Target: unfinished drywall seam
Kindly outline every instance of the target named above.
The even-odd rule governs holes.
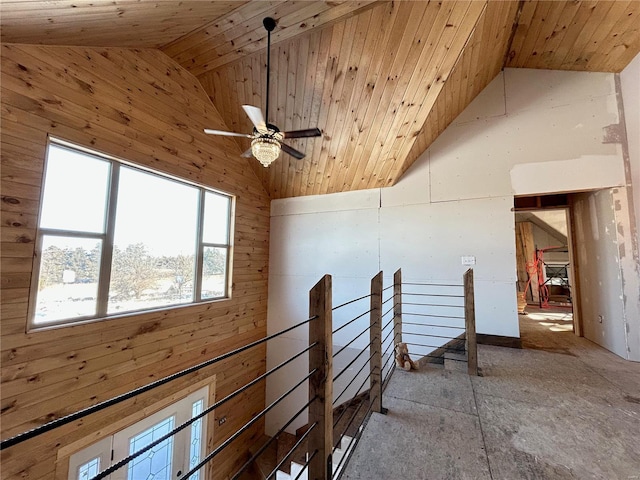
[[[640,257],[638,241],[638,229],[633,198],[633,190],[630,158],[621,81],[619,74],[614,74],[614,81],[619,119],[618,128],[614,128],[616,140],[621,145],[625,179],[624,187],[614,190],[616,225],[619,249],[620,270],[623,294],[623,306],[627,354],[629,359],[640,361]],[[612,133],[609,128],[608,133]]]

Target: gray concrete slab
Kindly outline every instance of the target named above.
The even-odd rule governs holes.
[[[485,442],[494,479],[539,478],[573,478],[632,479],[633,475],[640,474],[640,450],[638,446],[640,431],[640,417],[626,414],[618,409],[594,404],[581,404],[579,413],[573,400],[560,400],[553,406],[496,397],[490,397],[477,394],[478,404]]]
[[[521,316],[522,350],[479,345],[478,356],[483,377],[469,377],[461,373],[425,367],[418,372],[395,371],[385,393],[384,404],[390,410],[387,416],[375,414],[367,426],[343,477],[350,480],[402,478],[406,480],[480,478],[512,480],[523,479],[611,479],[640,480],[640,364],[624,360],[569,331],[572,324],[565,318],[539,316],[540,322]]]
[[[373,414],[369,421],[342,477],[343,480],[380,480],[403,479],[407,480],[456,479],[482,480],[491,478],[479,423],[476,416],[456,411],[390,397],[386,405],[389,410],[387,415]]]
[[[465,373],[445,370],[437,367],[422,366],[420,370],[407,372],[401,369],[395,370],[387,388],[385,398],[391,397],[449,409],[460,412],[471,414],[476,414],[476,407],[470,377]]]

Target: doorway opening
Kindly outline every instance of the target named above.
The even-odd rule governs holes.
[[[573,257],[570,212],[567,195],[548,195],[550,196],[521,197],[515,198],[515,229],[518,309],[522,342],[526,346],[528,342],[527,336],[533,336],[533,332],[564,333],[571,332],[581,335],[574,308],[576,299],[575,267]]]

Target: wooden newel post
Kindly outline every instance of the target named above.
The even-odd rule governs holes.
[[[478,376],[477,355],[476,328],[475,319],[474,288],[473,269],[468,269],[464,275],[464,298],[465,320],[465,345],[467,353],[468,367],[468,374]]]
[[[332,280],[330,275],[325,275],[310,291],[309,315],[319,317],[309,323],[309,345],[319,343],[309,351],[309,370],[318,369],[309,379],[309,399],[318,398],[309,405],[309,426],[317,423],[308,437],[308,452],[310,456],[317,450],[308,467],[309,479],[318,480],[330,480],[332,476],[333,416],[332,404],[333,400],[332,335]]]
[[[370,314],[370,354],[371,358],[370,363],[370,398],[372,411],[382,413],[382,347],[381,343],[382,339],[382,301],[383,273],[381,270],[371,281]]]
[[[398,269],[394,274],[394,327],[393,344],[395,348],[395,343],[402,342],[402,278],[401,269]]]

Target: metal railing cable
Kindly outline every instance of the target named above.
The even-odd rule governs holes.
[[[354,322],[361,318],[367,314],[371,313],[371,309],[357,316],[335,330],[332,331],[333,335],[334,334],[338,332]]]
[[[423,317],[438,318],[456,319],[460,319],[464,320],[465,318],[466,317],[454,316],[444,315],[426,314],[407,312],[403,312],[403,315],[419,316]]]
[[[335,428],[339,423],[342,418],[348,410],[348,409],[353,403],[353,402],[366,383],[369,379],[371,375],[369,374],[364,380],[359,387],[356,394],[350,399],[345,407],[336,420],[334,420],[333,424],[333,428]]]
[[[332,452],[335,452],[339,445],[341,445],[342,440],[346,435],[346,433],[350,428],[365,402],[362,401],[354,411],[349,420],[343,431],[343,433],[338,436],[337,440],[334,439],[332,448]]]
[[[450,307],[457,308],[464,308],[464,305],[456,305],[436,304],[425,303],[407,302],[403,302],[403,305],[427,306],[432,307],[445,307],[452,308]]]
[[[389,369],[388,373],[385,376],[383,382],[386,385],[387,381],[395,368],[395,362]],[[382,368],[383,373],[384,371],[391,360],[395,360],[394,356],[389,356],[385,362]]]
[[[464,298],[464,295],[439,294],[425,293],[420,293],[402,292],[402,295],[417,296],[437,297],[456,298]]]
[[[390,324],[394,321],[394,317],[393,317],[382,327],[382,331],[386,330]]]
[[[382,314],[383,319],[386,315],[387,315],[394,310],[394,305],[392,305],[392,307],[387,310],[387,311]]]
[[[338,374],[333,377],[333,381],[335,382],[342,374],[346,372],[365,351],[373,345],[373,341],[372,341],[355,356]]]
[[[348,305],[367,298],[371,297],[371,294],[368,294],[351,300],[341,304],[332,308],[332,311],[334,311],[338,309]]]
[[[410,325],[419,326],[430,327],[445,328],[462,330],[466,330],[465,327],[450,326],[446,325],[430,324],[421,323],[409,322],[403,322],[403,325]]]
[[[317,448],[309,457],[298,474],[296,476],[293,480],[299,480],[300,478],[303,474],[313,458],[315,457],[318,452]]]
[[[267,377],[273,373],[287,365],[305,353],[319,343],[315,342],[292,357],[266,372],[225,397],[202,411],[201,413],[193,417],[171,431],[146,445],[140,449],[105,469],[91,480],[101,480],[126,465],[133,460],[162,442],[191,425],[191,424],[207,415],[212,411],[219,407]]]
[[[333,355],[334,358],[343,351],[347,348],[353,343],[361,336],[368,331],[369,331],[370,327],[371,326],[367,326],[364,330],[343,346],[335,353]]]
[[[266,480],[270,479],[275,475],[291,456],[300,445],[302,444],[312,431],[312,430],[318,426],[318,422],[314,422],[301,436],[289,451],[269,474],[266,478]],[[276,436],[272,437],[275,438]]]
[[[383,305],[394,299],[394,296],[393,295],[387,299],[383,301],[382,302],[381,304]]]
[[[384,345],[386,341],[391,334],[392,333],[394,332],[394,329],[391,329],[384,338],[382,342],[380,343],[383,345]],[[395,341],[395,338],[394,339]]]
[[[438,355],[435,355],[428,354],[424,355],[421,355],[421,357],[425,357],[438,359],[439,360],[443,360],[443,357]],[[455,361],[463,363],[467,363],[467,359],[448,358],[447,357],[447,361],[452,360],[450,361]]]
[[[422,286],[426,286],[447,287],[464,287],[464,284],[450,284],[430,283],[418,283],[406,282],[402,282],[402,285]]]
[[[357,378],[358,376],[362,371],[368,364],[375,354],[376,353],[373,353],[366,362],[363,363],[363,364],[358,371],[353,377],[343,390],[336,398],[332,403],[332,407],[333,405],[334,407],[337,402],[353,383]],[[366,379],[370,379],[371,374],[369,374],[366,378]],[[358,393],[355,394],[358,395]]]
[[[206,361],[140,387],[61,418],[57,419],[14,436],[0,442],[0,451],[82,418],[102,410],[149,391],[177,379],[217,363],[238,354],[308,323],[318,318],[317,316],[313,316],[304,321],[268,336]]]
[[[412,335],[426,337],[442,338],[443,339],[456,340],[459,338],[457,337],[444,336],[438,335],[425,333],[409,332],[403,332],[403,334],[408,335]]]
[[[244,472],[278,437],[282,433],[290,426],[293,421],[301,415],[318,397],[317,395],[310,400],[295,414],[266,442],[252,455],[234,475],[230,480],[237,480]],[[300,441],[298,441],[289,452],[285,458],[288,458],[299,445]],[[317,421],[311,428],[307,429],[306,435],[314,427],[317,425]]]
[[[319,370],[315,368],[295,385],[264,409],[212,451],[201,461],[183,476],[178,479],[180,480],[186,480],[210,461],[256,422],[263,417],[291,393],[299,387]]]
[[[394,288],[395,285],[393,284],[390,285],[382,289],[382,293],[383,292],[389,289]]]
[[[458,351],[463,352],[466,350],[463,348],[457,348],[441,346],[424,344],[418,344],[416,343],[404,342],[408,345],[424,347],[437,349],[441,350]]]
[[[341,468],[344,461],[345,462],[348,456],[346,451],[342,457],[335,470],[339,472]],[[365,414],[365,418],[371,413],[373,404],[378,397],[376,396],[370,401],[369,406]],[[353,451],[362,434],[363,430],[359,430],[352,442],[354,442],[354,447],[350,449]]]

